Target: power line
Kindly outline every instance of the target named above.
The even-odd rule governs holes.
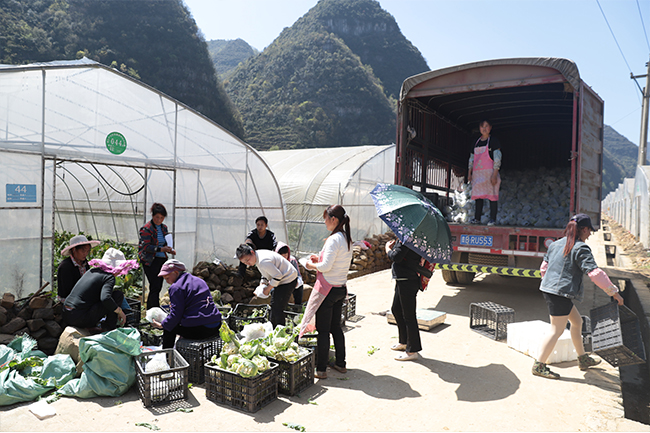
[[[628,62],[621,48],[613,31],[601,6],[599,0],[596,0],[596,1],[603,16],[612,36],[622,56],[624,61],[627,66],[631,76],[633,76],[634,75]],[[641,101],[639,98],[639,102],[641,103]]]
[[[646,40],[646,42],[648,46],[649,52],[650,50],[650,42],[648,41],[648,37],[644,23],[640,7],[639,2],[640,1],[636,0],[637,5],[640,16],[643,29]]]
[[[596,1],[603,16],[615,42],[627,66],[630,73],[632,74],[632,71],[630,66],[622,50],[612,29],[602,8],[600,4],[599,0],[596,0]]]

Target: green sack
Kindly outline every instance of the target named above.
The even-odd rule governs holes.
[[[58,391],[62,394],[68,396],[75,396],[81,398],[90,398],[100,396],[110,396],[115,397],[123,395],[135,382],[135,370],[134,357],[141,353],[140,344],[140,334],[136,328],[119,328],[112,331],[80,339],[79,348],[80,359],[84,362],[81,378],[71,380]]]
[[[74,377],[76,369],[74,362],[69,355],[56,355],[48,358],[42,351],[32,350],[37,343],[28,336],[18,336],[7,346],[0,346],[0,390],[0,406],[13,404],[18,402],[31,401],[65,383]],[[10,366],[11,361],[17,365],[21,362],[31,360],[41,359],[43,365],[22,367]]]

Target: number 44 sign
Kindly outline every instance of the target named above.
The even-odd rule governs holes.
[[[6,184],[6,202],[37,202],[36,188],[36,184]]]

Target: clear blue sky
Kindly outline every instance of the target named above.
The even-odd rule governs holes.
[[[629,74],[646,75],[650,49],[646,34],[650,34],[650,0],[599,0],[605,17],[596,0],[379,0],[381,7],[394,17],[405,37],[419,49],[432,70],[485,59],[513,57],[564,57],[576,62],[583,80],[594,89],[605,102],[605,122],[634,143],[639,144],[641,116],[641,93]],[[285,27],[289,27],[316,4],[318,0],[184,0],[206,40],[241,38],[260,51],[270,44]],[[639,80],[641,88],[645,87],[645,77]],[[608,27],[605,16],[613,31],[614,37]],[[614,36],[618,42],[623,54],[619,51]]]

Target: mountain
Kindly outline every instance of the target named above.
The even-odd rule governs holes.
[[[217,77],[208,53],[207,45],[200,35],[195,22],[182,0],[141,0],[135,1],[87,0],[29,0],[13,1],[3,0],[0,4],[0,25],[3,30],[0,36],[0,63],[16,64],[78,58],[85,56],[106,65],[114,67],[190,106],[243,139],[244,131],[240,116]]]
[[[401,34],[393,17],[382,9],[376,0],[322,0],[289,28],[285,28],[278,38],[260,54],[251,58],[241,65],[224,83],[231,98],[241,112],[249,143],[259,149],[352,146],[366,144],[387,144],[395,141],[395,97],[403,80],[409,76],[428,69],[421,55]],[[387,66],[381,65],[391,58],[400,59]],[[387,81],[389,88],[376,73],[377,69]],[[359,34],[359,41],[354,41],[354,34]],[[353,50],[346,40],[358,51]]]
[[[625,178],[632,178],[635,176],[638,159],[638,146],[633,143],[609,126],[605,124],[603,134],[604,145],[603,154],[603,198],[610,192],[614,191]]]
[[[252,47],[242,39],[234,40],[213,40],[207,41],[208,52],[218,74],[223,78],[228,77],[237,67],[241,63],[245,61],[249,58],[259,53],[256,49]]]
[[[381,80],[386,95],[397,99],[403,82],[406,78],[429,70],[428,65],[418,49],[409,41],[405,38],[393,16],[381,8],[380,4],[375,1],[341,0],[321,0],[308,14],[313,19],[317,21],[330,32],[341,38],[353,53],[359,56],[362,63],[371,67],[375,76]]]

